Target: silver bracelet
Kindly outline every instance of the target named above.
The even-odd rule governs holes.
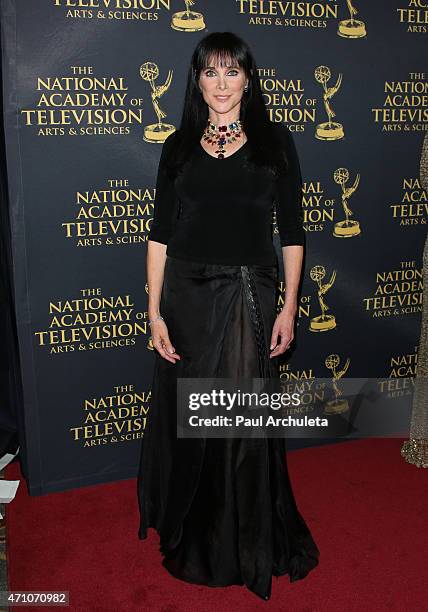
[[[158,315],[155,319],[149,320],[149,325],[150,327],[152,323],[158,320],[164,320],[164,318],[160,315]]]

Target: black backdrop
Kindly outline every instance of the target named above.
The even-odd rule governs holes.
[[[307,243],[296,349],[283,361],[282,377],[310,378],[330,376],[331,355],[339,368],[350,358],[347,376],[393,379],[414,374],[422,298],[422,248],[426,232],[427,202],[418,180],[420,150],[428,119],[426,65],[428,10],[409,0],[289,2],[217,0],[195,2],[187,15],[185,2],[138,0],[1,0],[4,119],[11,230],[13,298],[17,322],[23,399],[18,407],[22,466],[31,495],[130,477],[136,474],[141,437],[150,414],[150,391],[153,357],[146,311],[145,242],[155,203],[155,177],[162,142],[171,129],[178,127],[189,59],[197,40],[208,32],[230,30],[244,37],[253,48],[272,121],[284,121],[294,133],[305,183],[305,224]],[[317,332],[321,310],[317,291],[332,280],[325,297],[330,322]],[[328,106],[337,125],[326,132]],[[344,224],[346,205],[352,210],[351,223]],[[162,130],[152,129],[161,120]]]

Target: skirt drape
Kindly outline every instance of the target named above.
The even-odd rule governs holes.
[[[177,438],[177,377],[279,377],[275,358],[269,359],[270,336],[276,315],[278,266],[206,264],[167,256],[160,305],[160,311],[168,328],[170,339],[181,359],[175,363],[168,362],[155,352],[150,414],[142,443],[139,474],[137,480],[140,515],[139,539],[146,539],[149,526],[155,528],[160,536],[160,550],[163,556],[162,564],[175,577],[188,582],[210,586],[244,585],[263,599],[270,599],[272,576],[288,574],[291,582],[305,577],[319,562],[319,551],[309,530],[297,507],[288,473],[285,438],[220,438],[194,439]]]

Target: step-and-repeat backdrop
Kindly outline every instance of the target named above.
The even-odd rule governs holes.
[[[281,377],[308,380],[318,377],[378,377],[385,380],[379,391],[392,396],[407,392],[399,380],[414,375],[421,317],[422,287],[422,249],[427,227],[427,198],[418,181],[421,144],[428,125],[428,89],[426,56],[428,11],[425,0],[304,0],[300,1],[266,0],[1,0],[4,109],[13,248],[14,284],[25,404],[20,408],[22,465],[31,495],[136,476],[143,432],[150,415],[150,391],[154,357],[148,324],[145,261],[147,236],[156,203],[155,180],[162,139],[179,124],[189,59],[197,41],[208,32],[230,30],[242,36],[252,47],[271,120],[290,126],[300,155],[304,185],[304,215],[307,240],[304,280],[300,297],[296,349],[282,362]]]

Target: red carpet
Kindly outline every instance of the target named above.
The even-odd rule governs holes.
[[[287,575],[273,580],[271,601],[264,603],[244,587],[210,588],[186,584],[171,577],[161,565],[157,534],[152,530],[147,541],[138,541],[138,511],[135,479],[32,498],[26,492],[25,483],[21,482],[16,499],[7,508],[7,552],[11,590],[69,590],[71,610],[142,611],[174,612],[179,611],[207,612],[223,610],[269,610],[293,612],[322,612],[374,610],[426,610],[428,595],[426,575],[427,510],[428,492],[426,471],[407,464],[400,455],[402,441],[398,439],[369,439],[294,451],[288,454],[290,473],[299,508],[311,529],[320,549],[320,565],[303,580],[290,584]],[[7,479],[20,478],[18,464],[7,467]]]

